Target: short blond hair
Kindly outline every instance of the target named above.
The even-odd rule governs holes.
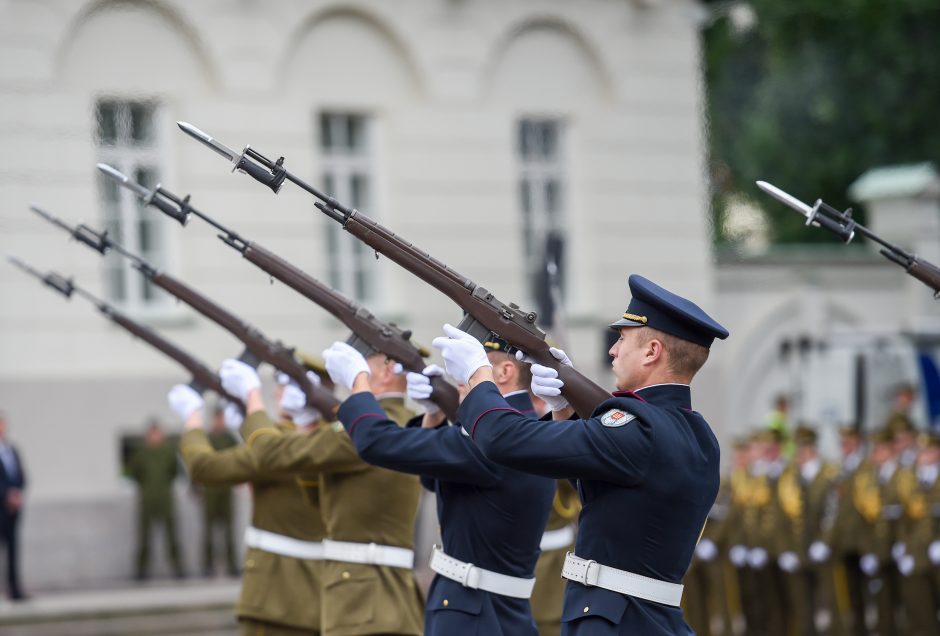
[[[683,378],[691,379],[698,372],[708,359],[709,349],[701,345],[674,336],[651,327],[643,327],[638,343],[641,346],[654,339],[661,341],[666,352],[666,365],[672,373]]]

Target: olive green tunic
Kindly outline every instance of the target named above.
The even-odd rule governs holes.
[[[246,418],[241,430],[248,446],[264,470],[276,472],[319,472],[321,509],[328,538],[338,541],[370,543],[414,549],[413,539],[420,489],[417,477],[368,465],[359,458],[352,443],[341,424],[326,425],[316,436],[290,434],[273,426],[267,415],[260,411]],[[411,569],[325,561],[323,565],[323,605],[322,628],[324,636],[350,636],[384,634],[420,635],[423,631],[423,603]],[[402,425],[414,416],[404,405],[403,397],[379,400],[390,419]]]
[[[213,449],[205,432],[201,430],[186,431],[181,440],[181,453],[192,481],[209,486],[231,485],[246,482],[252,485],[252,525],[257,528],[303,541],[320,542],[325,535],[325,527],[320,513],[317,479],[303,479],[263,468],[247,444],[219,452]],[[283,631],[319,634],[322,621],[320,595],[323,562],[289,557],[249,548],[245,557],[242,589],[236,612],[245,627],[244,633],[256,633],[259,624],[265,626],[264,633],[270,635]],[[267,420],[268,425],[282,435],[292,433],[293,425],[289,423],[274,424]],[[315,430],[297,436],[312,439],[323,432]]]

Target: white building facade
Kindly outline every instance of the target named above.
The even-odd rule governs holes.
[[[109,162],[139,181],[192,197],[192,205],[367,305],[379,317],[410,327],[424,344],[461,316],[454,304],[384,258],[377,259],[313,206],[313,199],[289,183],[276,196],[176,129],[176,120],[189,121],[233,148],[252,147],[384,224],[507,301],[534,308],[535,280],[546,235],[564,236],[563,285],[568,347],[578,367],[607,385],[605,326],[627,306],[627,275],[636,271],[695,300],[729,327],[733,338],[716,346],[707,371],[695,385],[695,401],[724,439],[752,424],[777,384],[769,329],[783,307],[813,327],[820,302],[806,297],[838,286],[832,271],[810,281],[787,265],[768,271],[735,263],[714,267],[707,219],[696,7],[692,1],[438,0],[197,0],[0,0],[0,238],[3,253],[66,275],[159,331],[213,368],[242,349],[231,335],[147,285],[116,256],[100,257],[26,210],[33,202],[71,223],[83,222],[110,235],[282,342],[315,352],[347,335],[334,318],[248,264],[196,219],[185,229],[100,179],[94,163]],[[122,579],[132,573],[134,489],[121,475],[121,438],[139,432],[151,414],[176,427],[164,403],[170,385],[189,380],[174,363],[112,326],[81,298],[68,301],[11,267],[0,267],[0,400],[29,474],[23,530],[25,583],[35,588]],[[863,272],[845,265],[852,283],[839,300],[822,304],[840,316],[861,304],[892,298],[900,271],[868,261]],[[193,502],[182,493],[184,551],[191,564],[200,550]]]

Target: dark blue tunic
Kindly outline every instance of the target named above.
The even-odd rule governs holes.
[[[546,423],[519,414],[508,406],[491,381],[475,386],[461,405],[458,417],[488,458],[503,465],[547,477],[576,479],[583,505],[575,554],[613,567],[668,582],[680,583],[689,565],[693,550],[719,488],[719,445],[705,419],[690,408],[690,389],[687,385],[669,384],[651,386],[633,393],[617,393],[599,406],[590,419]],[[566,588],[562,633],[568,635],[691,635],[680,609],[569,581]]]
[[[539,554],[539,543],[547,522],[555,490],[555,481],[504,467],[487,459],[458,426],[443,426],[435,429],[401,428],[388,420],[371,394],[359,392],[345,401],[338,413],[361,457],[368,463],[397,471],[421,475],[436,490],[444,553],[488,570],[515,577],[532,578]],[[441,576],[435,576],[429,592],[425,617],[425,633],[433,636],[474,635],[537,635],[529,601],[471,589]],[[500,399],[505,407],[533,414],[532,404],[526,392]]]

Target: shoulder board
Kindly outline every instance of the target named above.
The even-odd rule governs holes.
[[[635,415],[619,409],[611,409],[604,413],[600,418],[601,424],[606,427],[613,428],[621,427],[637,418]]]

